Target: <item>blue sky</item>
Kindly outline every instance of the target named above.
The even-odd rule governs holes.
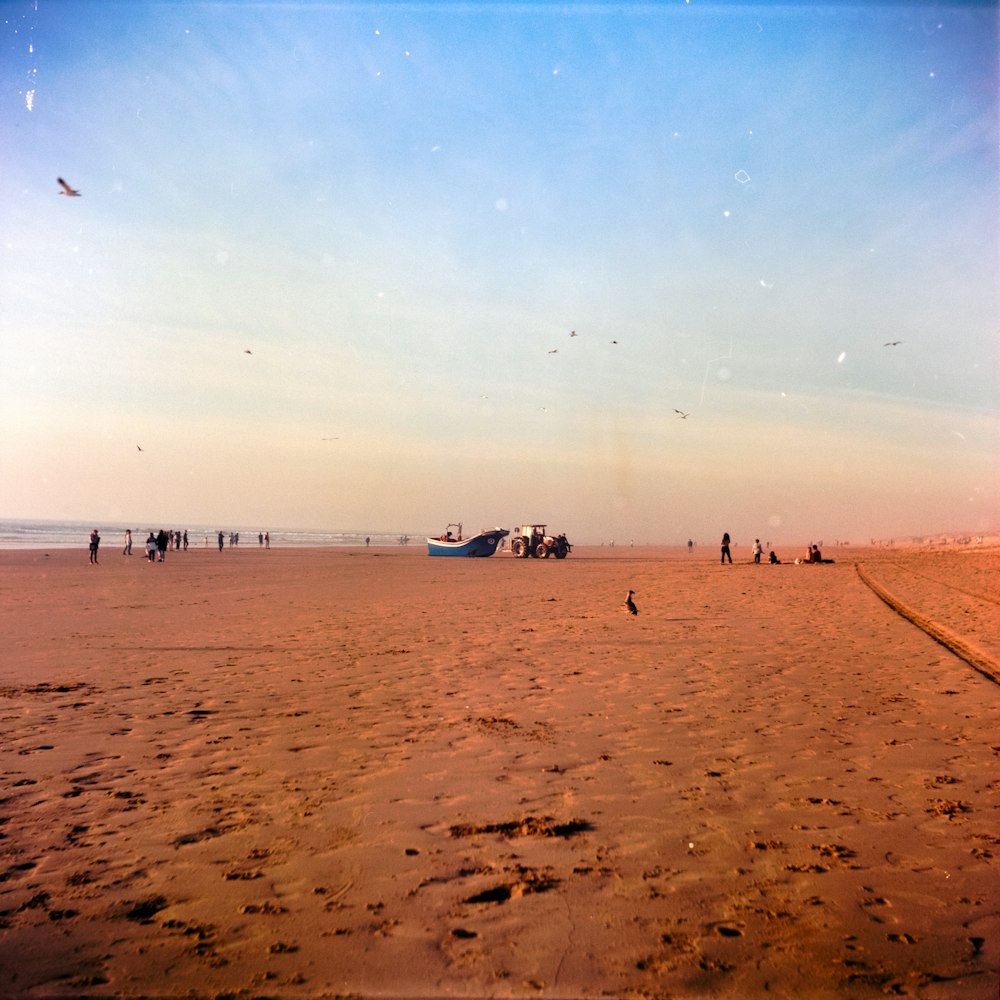
[[[999,527],[997,9],[991,5],[568,4],[121,3],[4,2],[1,125],[3,212],[0,515],[411,532],[543,520],[581,541],[713,542],[726,529],[739,540],[853,539],[955,531],[984,532]],[[83,197],[59,197],[55,177],[64,176]]]

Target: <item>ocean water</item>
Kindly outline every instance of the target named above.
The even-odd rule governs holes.
[[[102,549],[124,546],[125,528],[131,528],[133,536],[133,551],[141,550],[149,531],[157,532],[162,526],[165,530],[188,531],[190,547],[217,546],[218,531],[225,531],[227,545],[230,531],[239,531],[241,547],[258,547],[258,532],[269,530],[271,547],[319,547],[364,545],[367,536],[373,545],[400,545],[402,539],[408,539],[408,544],[425,544],[425,532],[395,533],[364,531],[253,528],[219,525],[208,527],[200,525],[101,523],[72,521],[8,519],[0,521],[0,549],[88,548],[90,531],[96,527],[100,533]]]

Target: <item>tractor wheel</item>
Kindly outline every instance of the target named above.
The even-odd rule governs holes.
[[[511,552],[514,558],[525,558],[527,555],[527,547],[523,538],[515,538],[511,545]]]
[[[560,546],[554,550],[554,554],[557,559],[563,559],[567,556],[567,551],[565,547]]]
[[[537,558],[544,559],[549,556],[550,550],[546,543],[541,542],[536,547],[534,553]]]

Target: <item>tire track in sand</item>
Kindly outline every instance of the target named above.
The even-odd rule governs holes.
[[[919,628],[932,638],[993,682],[1000,684],[1000,665],[982,651],[972,646],[950,630],[903,602],[866,573],[861,563],[857,563],[855,568],[861,580],[878,597],[898,614]]]
[[[888,563],[911,575],[968,596],[977,600],[1000,606],[1000,600],[990,596],[973,591],[969,589],[947,581],[936,578],[896,562]]]

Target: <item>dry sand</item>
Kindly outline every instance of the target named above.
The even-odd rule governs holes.
[[[155,565],[112,549],[92,568],[85,552],[0,552],[4,649],[0,670],[0,996],[702,997],[854,997],[997,998],[1000,957],[1000,686],[894,611],[865,584],[855,565],[921,620],[963,641],[988,669],[1000,661],[998,551],[837,551],[835,566],[719,566],[715,551],[577,549],[565,562],[435,559],[411,550],[192,550]],[[638,617],[620,611],[628,587],[635,589]]]

